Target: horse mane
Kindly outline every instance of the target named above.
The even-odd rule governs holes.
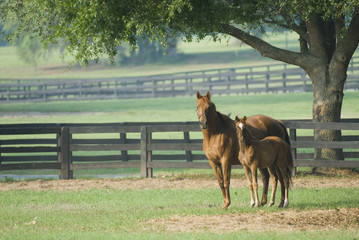
[[[248,146],[250,146],[254,144],[252,143],[259,142],[254,138],[253,138],[251,134],[248,130],[247,127],[244,130],[243,134],[244,136],[244,143]]]
[[[224,119],[223,114],[219,113],[221,112],[216,111],[216,113],[218,117],[223,125],[226,125],[226,123]]]
[[[223,126],[228,126],[228,124],[230,127],[230,124],[227,123],[229,122],[233,123],[233,120],[228,117],[228,116],[221,113],[216,110],[216,106],[212,101],[208,100],[210,105],[213,107],[213,112],[214,110],[216,114],[220,121]],[[228,121],[229,120],[231,121]]]
[[[235,129],[235,121],[231,119],[228,115],[223,114],[217,111],[216,113],[222,125],[226,127],[233,128]]]

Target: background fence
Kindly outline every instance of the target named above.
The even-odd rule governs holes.
[[[205,70],[153,76],[121,78],[89,79],[46,79],[36,80],[32,79],[20,80],[12,80],[0,79],[0,102],[10,102],[31,101],[35,102],[50,101],[104,99],[143,98],[177,96],[185,95],[192,96],[198,91],[205,91],[210,90],[212,94],[237,94],[271,92],[281,92],[312,91],[311,81],[307,75],[302,69],[292,65],[282,64],[272,64],[259,66],[235,68]],[[348,75],[344,89],[359,89],[359,57],[354,57],[351,61],[348,70]]]
[[[73,171],[87,169],[126,168],[141,168],[141,177],[153,177],[153,168],[195,168],[206,169],[210,167],[202,150],[202,134],[197,122],[172,122],[168,123],[126,123],[104,124],[34,124],[0,125],[0,170],[39,169],[60,169],[60,179],[72,179]],[[289,130],[294,161],[296,167],[324,167],[359,168],[359,119],[345,119],[340,123],[314,123],[308,120],[288,120],[284,121]],[[345,160],[314,160],[314,148],[342,148],[345,155]],[[313,134],[313,129],[323,129],[342,130],[342,141],[330,142],[314,141]],[[238,169],[241,166],[233,166]]]

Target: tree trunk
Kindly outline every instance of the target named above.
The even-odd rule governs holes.
[[[343,90],[346,77],[346,67],[336,62],[328,65],[326,64],[321,64],[311,68],[308,72],[312,81],[313,91],[313,122],[340,122],[343,97]],[[344,160],[344,155],[342,149],[331,149],[326,148],[322,149],[315,149],[314,156],[315,160],[323,159],[328,160]],[[314,130],[314,141],[341,141],[341,130]]]

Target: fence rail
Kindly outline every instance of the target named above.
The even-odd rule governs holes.
[[[153,168],[197,168],[206,169],[210,167],[202,150],[202,134],[197,122],[171,122],[169,123],[125,123],[103,124],[32,124],[0,125],[0,170],[41,169],[59,169],[61,179],[71,179],[74,171],[86,169],[125,168],[140,168],[142,177],[153,177]],[[284,120],[285,124],[289,130],[294,161],[296,167],[326,167],[359,168],[359,119],[345,119],[340,123],[314,123],[308,120]],[[343,148],[345,160],[314,160],[314,148]],[[342,130],[342,141],[328,142],[314,141],[313,129],[323,129]],[[234,166],[235,169],[241,166]]]
[[[312,91],[311,81],[303,69],[291,65],[283,64],[272,64],[260,66],[235,68],[217,69],[141,77],[90,79],[48,79],[36,80],[32,79],[20,80],[14,80],[0,79],[0,102],[32,102],[78,100],[103,99],[146,98],[177,96],[186,95],[193,96],[197,90],[202,91],[210,90],[214,94],[239,94],[269,92],[281,92]],[[359,57],[353,57],[348,68],[348,76],[344,87],[346,90],[351,89],[359,90]]]

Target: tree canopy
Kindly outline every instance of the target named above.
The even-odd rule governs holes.
[[[298,53],[286,51],[281,51],[251,35],[250,31],[254,29],[264,31],[268,29],[272,31],[286,29],[297,32],[300,38],[301,54],[318,48],[318,44],[313,43],[312,39],[316,34],[321,34],[320,47],[326,47],[327,42],[336,41],[338,45],[349,37],[357,39],[348,51],[353,52],[358,44],[359,14],[359,1],[325,0],[282,0],[278,1],[258,0],[210,0],[204,2],[200,0],[169,0],[165,1],[149,0],[125,0],[117,1],[95,0],[78,1],[66,0],[3,0],[1,6],[1,22],[14,21],[18,23],[16,31],[7,35],[9,39],[21,33],[30,31],[39,35],[45,44],[56,43],[60,40],[67,43],[67,50],[76,57],[77,61],[86,63],[89,59],[98,58],[100,54],[105,53],[112,58],[116,55],[118,46],[125,42],[136,48],[137,36],[152,40],[158,40],[164,45],[173,37],[183,36],[187,41],[191,41],[195,35],[199,40],[210,34],[216,40],[220,34],[231,35],[245,42],[266,56],[279,60],[302,66],[304,61]],[[307,23],[320,24],[320,32],[315,34]],[[332,54],[333,49],[324,49],[325,54]],[[355,36],[346,33],[356,31]],[[273,50],[279,51],[273,55]]]
[[[12,22],[17,24],[15,31],[5,34],[9,40],[26,32],[36,33],[45,45],[61,42],[65,43],[67,49],[78,61],[86,64],[91,59],[98,59],[101,54],[106,53],[112,60],[116,54],[119,45],[126,42],[135,48],[139,37],[144,39],[160,41],[165,48],[172,38],[181,37],[190,42],[195,38],[199,40],[211,35],[215,41],[223,35],[232,36],[246,43],[265,56],[270,58],[299,66],[305,70],[312,80],[313,94],[313,121],[340,121],[344,85],[347,75],[348,64],[358,46],[359,38],[359,0],[280,0],[276,1],[262,0],[157,0],[77,0],[1,0],[0,19],[2,24]],[[283,29],[293,31],[298,34],[299,52],[278,48],[250,33],[254,31],[282,31]],[[331,140],[340,140],[340,131],[318,130],[314,139]],[[337,151],[328,151],[316,152],[316,158],[342,159],[343,155]]]

